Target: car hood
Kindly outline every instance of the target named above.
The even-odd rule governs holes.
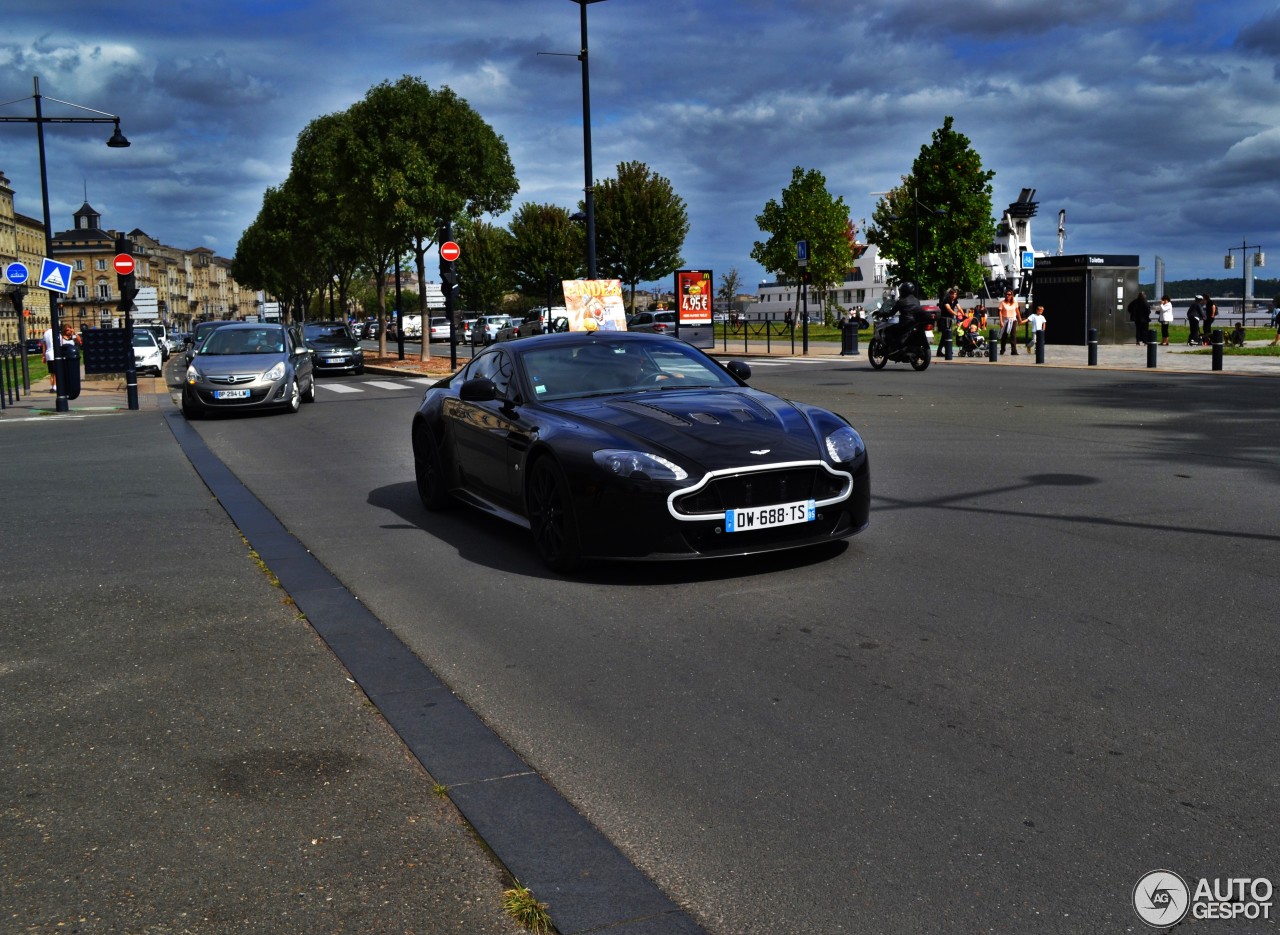
[[[204,374],[254,373],[264,373],[273,367],[283,359],[283,354],[250,354],[214,355],[196,354],[192,363]]]
[[[729,390],[654,391],[601,398],[561,401],[551,405],[563,412],[570,412],[605,434],[630,436],[650,443],[672,453],[695,459],[708,469],[745,464],[811,460],[820,456],[820,442],[807,418],[789,401],[746,388]]]

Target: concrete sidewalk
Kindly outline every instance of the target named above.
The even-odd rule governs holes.
[[[0,516],[4,648],[0,667],[0,929],[13,932],[188,933],[435,933],[512,935],[522,930],[501,911],[501,892],[511,881],[447,798],[437,796],[435,785],[258,559],[177,444],[167,420],[174,409],[164,388],[140,393],[140,412],[126,411],[123,389],[108,382],[90,384],[68,413],[50,415],[54,397],[37,393],[0,414],[0,474],[6,508]]]

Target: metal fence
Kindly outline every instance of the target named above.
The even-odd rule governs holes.
[[[0,409],[4,409],[20,400],[23,393],[30,394],[30,380],[26,362],[26,353],[22,344],[0,344]]]

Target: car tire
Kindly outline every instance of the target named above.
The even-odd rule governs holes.
[[[289,399],[286,404],[285,411],[290,414],[295,414],[300,410],[301,404],[301,392],[296,377],[291,384],[291,391]]]
[[[187,392],[182,393],[182,400],[181,407],[183,415],[189,422],[203,417],[203,408],[190,400]]]
[[[438,446],[431,432],[423,421],[414,424],[412,439],[416,485],[420,500],[426,509],[433,512],[443,511],[451,507],[455,501],[448,491]]]
[[[885,346],[881,340],[873,338],[869,344],[867,352],[868,356],[868,361],[873,369],[880,370],[884,368],[888,362],[888,358]]]
[[[314,403],[316,400],[316,385],[314,375],[309,382],[307,391],[301,395],[301,401],[304,403]]]
[[[562,468],[551,456],[545,455],[537,460],[531,468],[526,491],[527,509],[535,548],[545,565],[553,571],[564,574],[576,570],[581,563],[581,544],[569,485]]]
[[[353,375],[363,375],[365,371],[363,364],[362,364],[354,368]]]

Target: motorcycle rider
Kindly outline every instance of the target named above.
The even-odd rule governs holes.
[[[884,329],[885,340],[890,350],[896,350],[902,347],[907,336],[922,318],[921,304],[915,293],[915,285],[910,282],[903,282],[899,287],[898,296],[890,311],[898,316],[898,322]]]

